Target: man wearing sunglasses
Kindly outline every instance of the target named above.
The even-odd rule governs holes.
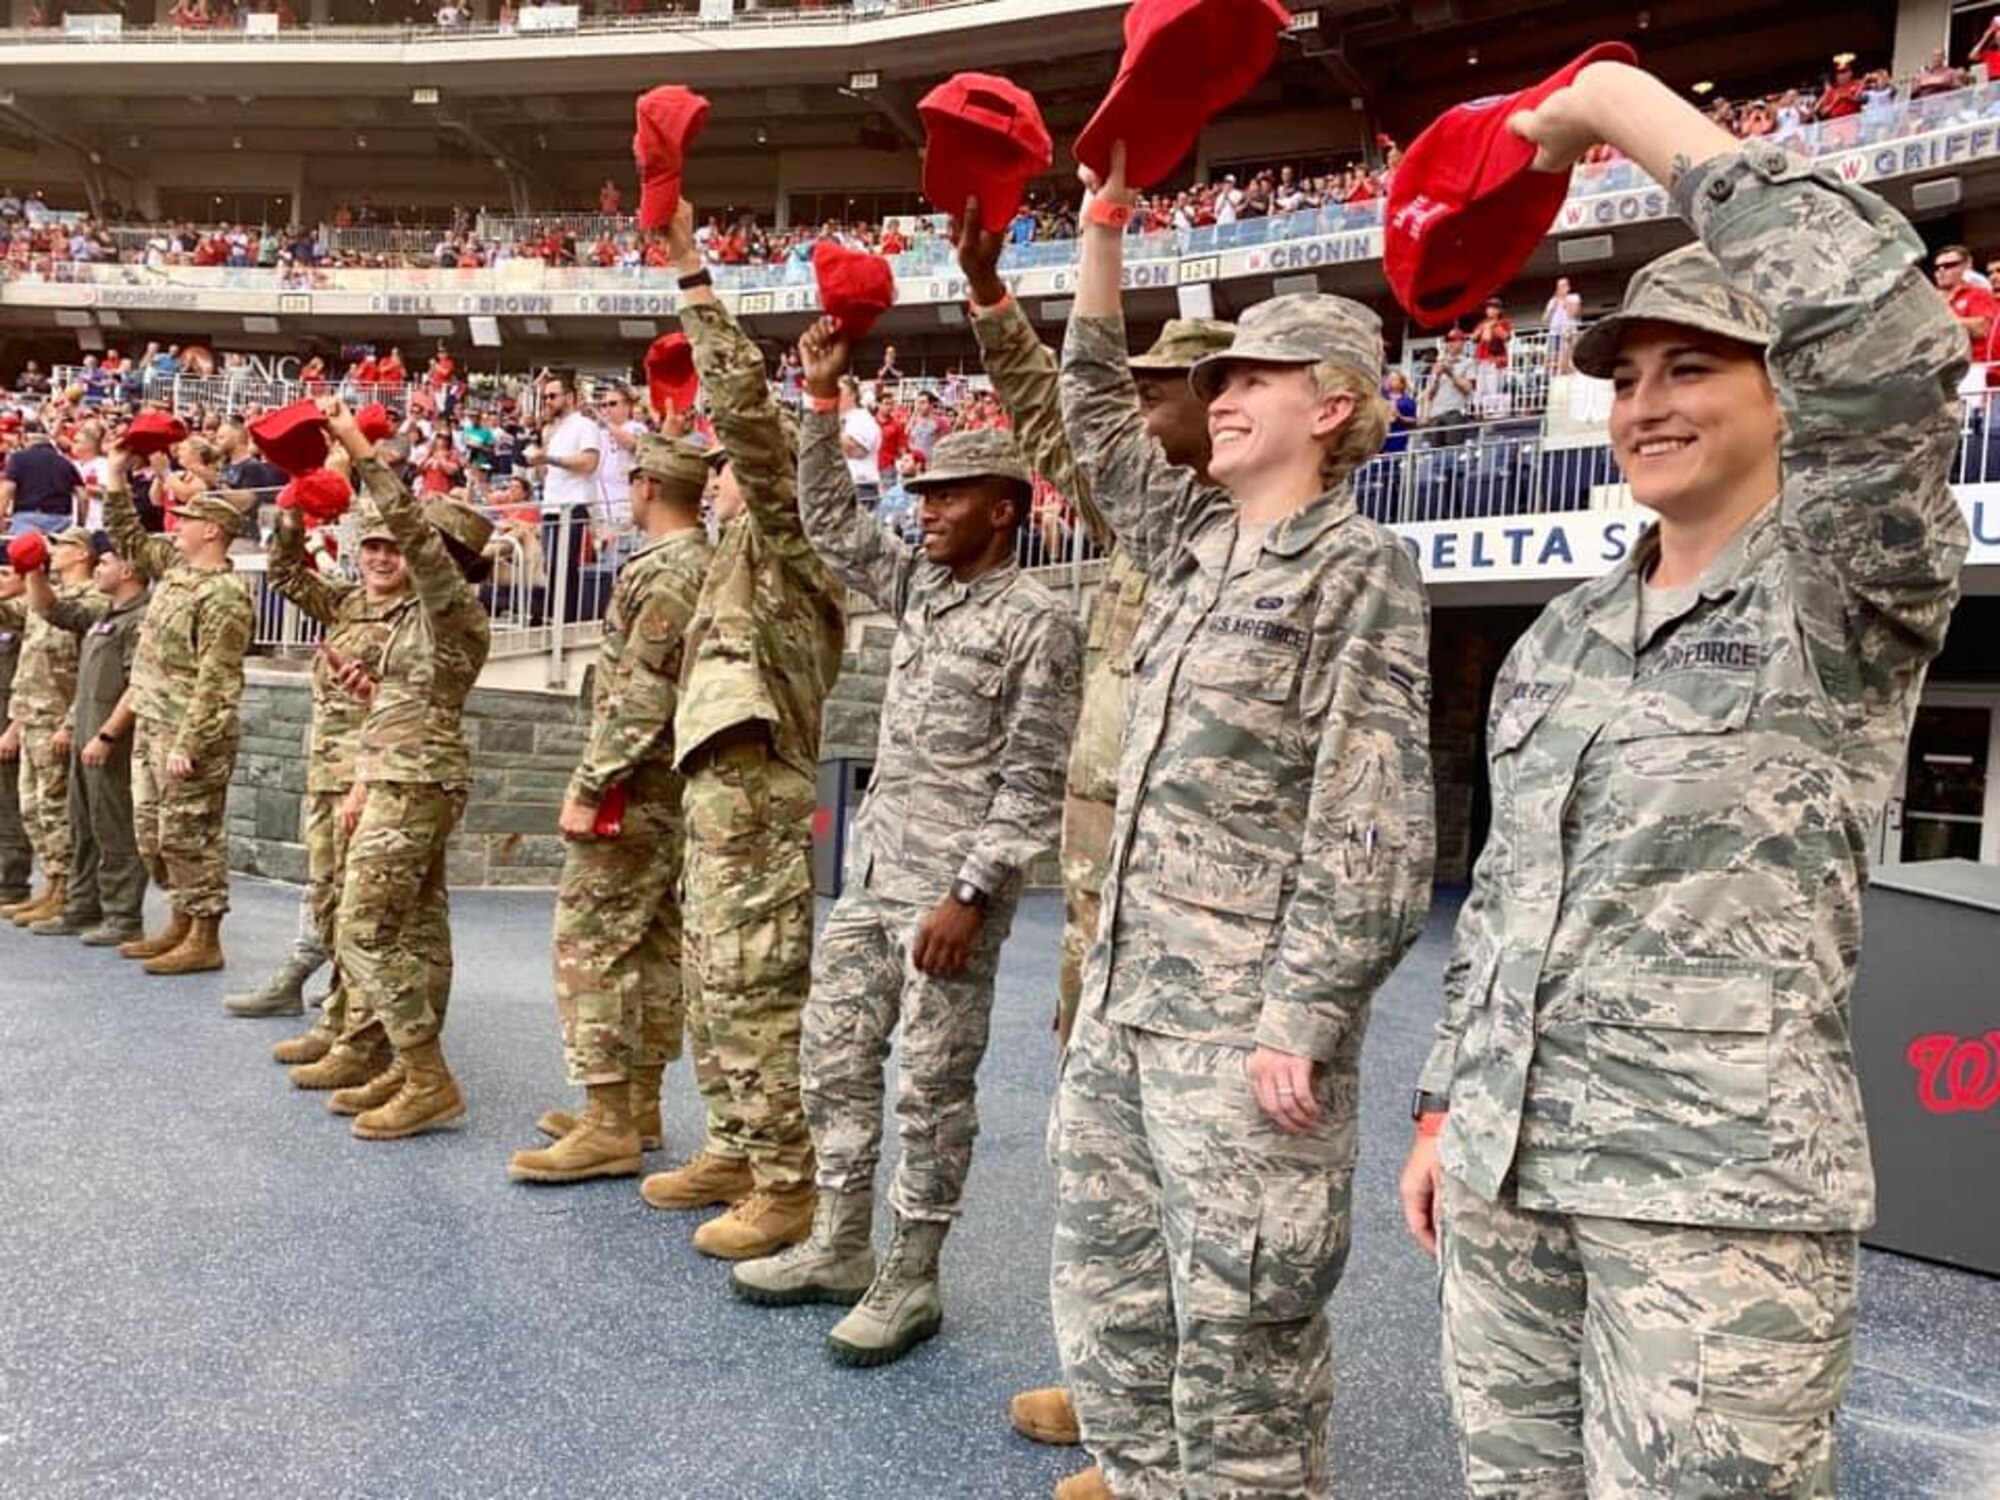
[[[1970,359],[1974,365],[1986,364],[1997,304],[1993,291],[1979,285],[1967,276],[1973,258],[1965,246],[1953,245],[1940,249],[1934,260],[1935,281],[1938,289],[1967,335]]]

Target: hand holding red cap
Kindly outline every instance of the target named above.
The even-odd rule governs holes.
[[[863,339],[883,312],[895,303],[894,271],[883,257],[852,250],[829,239],[820,241],[814,251],[813,262],[822,308],[839,323],[839,337],[851,344]]]
[[[395,433],[397,423],[382,403],[374,402],[363,406],[355,414],[355,422],[364,437],[371,443],[379,443]]]
[[[663,417],[672,412],[685,412],[693,408],[700,389],[690,342],[683,333],[661,335],[649,346],[643,361],[650,401],[655,413]]]
[[[42,533],[29,531],[9,539],[7,547],[8,564],[18,573],[27,573],[39,571],[46,567],[49,561],[49,548]]]
[[[297,475],[279,494],[277,504],[281,509],[296,510],[312,525],[329,525],[344,515],[352,499],[352,486],[346,477],[324,468],[315,468]]]
[[[327,420],[317,401],[307,398],[270,412],[250,423],[248,431],[267,460],[293,477],[319,468],[324,464],[328,453]]]
[[[640,96],[635,105],[636,123],[633,150],[642,186],[638,218],[643,229],[656,230],[669,226],[680,199],[686,152],[705,124],[711,106],[706,98],[682,86],[665,84]]]

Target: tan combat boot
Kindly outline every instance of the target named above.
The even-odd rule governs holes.
[[[121,944],[116,951],[120,956],[128,959],[151,960],[175,949],[187,938],[192,927],[192,919],[175,909],[171,912],[167,925],[156,934]]]
[[[757,1189],[727,1212],[699,1226],[693,1237],[694,1248],[706,1255],[735,1262],[770,1255],[806,1240],[811,1231],[817,1195],[810,1182],[790,1188],[775,1190]]]
[[[305,1090],[329,1090],[362,1086],[371,1081],[392,1064],[395,1055],[379,1029],[371,1028],[354,1041],[335,1041],[317,1061],[292,1068],[289,1076],[294,1087]]]
[[[353,1116],[385,1105],[400,1089],[406,1076],[403,1060],[399,1057],[367,1083],[335,1090],[328,1096],[327,1107],[330,1112],[345,1116]]]
[[[15,912],[36,904],[43,897],[30,890],[0,905],[0,918],[11,919]],[[46,886],[44,888],[43,896],[46,892]]]
[[[14,908],[10,914],[11,919],[17,926],[26,926],[60,915],[67,903],[68,881],[66,875],[51,878],[42,895],[26,905]]]
[[[1014,1396],[1010,1403],[1010,1419],[1016,1430],[1037,1443],[1060,1446],[1075,1445],[1081,1442],[1080,1431],[1073,1403],[1065,1387],[1055,1386],[1026,1391]]]
[[[635,1176],[641,1169],[640,1139],[632,1119],[630,1083],[590,1085],[585,1112],[571,1131],[544,1149],[515,1151],[507,1166],[508,1176],[514,1180],[553,1184],[607,1177]]]
[[[271,1052],[272,1061],[280,1065],[295,1066],[317,1063],[328,1055],[337,1039],[332,1029],[316,1025],[302,1035],[281,1041],[273,1045]]]
[[[632,1116],[644,1151],[663,1150],[664,1139],[659,1100],[663,1066],[645,1066],[634,1069],[630,1083]],[[559,1140],[577,1127],[581,1117],[573,1111],[552,1108],[538,1117],[535,1127],[539,1133],[553,1140]]]
[[[827,1336],[828,1351],[838,1363],[864,1368],[894,1363],[915,1346],[937,1334],[942,1323],[942,1307],[938,1279],[938,1253],[950,1225],[942,1222],[905,1219],[898,1215],[892,1246],[863,1297]]]
[[[440,1044],[436,1039],[400,1049],[405,1075],[401,1088],[386,1104],[355,1116],[351,1132],[361,1139],[378,1140],[402,1139],[442,1127],[465,1114],[463,1099],[443,1058]]]
[[[190,930],[183,942],[168,952],[148,959],[142,965],[144,972],[156,976],[174,976],[213,971],[225,967],[225,957],[219,941],[221,916],[198,916],[192,919]]]
[[[1116,1500],[1115,1496],[1103,1478],[1101,1469],[1094,1465],[1059,1482],[1054,1489],[1054,1500]]]
[[[872,1243],[873,1192],[820,1192],[811,1234],[804,1242],[771,1257],[737,1263],[731,1274],[732,1291],[741,1299],[769,1307],[814,1303],[852,1305],[861,1299],[877,1278]]]
[[[720,1156],[705,1150],[678,1168],[648,1176],[641,1185],[641,1196],[648,1205],[662,1210],[681,1211],[716,1206],[734,1206],[749,1196],[755,1183],[747,1160]]]

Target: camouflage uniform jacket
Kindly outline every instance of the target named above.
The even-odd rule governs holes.
[[[49,623],[77,638],[79,646],[76,686],[71,726],[79,744],[101,731],[127,690],[140,633],[150,601],[144,593],[120,605],[92,587],[60,595],[48,614]]]
[[[1077,711],[1080,645],[1074,619],[1056,596],[1011,560],[963,584],[860,509],[839,445],[837,415],[812,412],[805,420],[800,469],[801,509],[807,536],[844,582],[876,601],[897,622],[872,782],[858,820],[851,876],[885,899],[929,906],[944,898],[954,880],[963,878],[991,895],[1012,897],[1025,864],[1057,840],[1062,792],[1061,773]]]
[[[77,634],[29,610],[21,603],[15,623],[19,642],[19,654],[9,712],[14,720],[38,729],[74,728],[74,700],[78,670],[80,641]],[[100,613],[107,602],[90,583],[55,585],[58,601],[95,605]]]
[[[424,783],[463,788],[470,783],[470,752],[462,725],[463,706],[485,662],[490,644],[490,623],[486,609],[433,528],[425,521],[421,505],[391,470],[373,458],[360,459],[354,467],[402,549],[419,607],[401,612],[376,664],[379,680],[363,727],[356,776],[363,783]]]
[[[698,526],[644,543],[620,569],[607,609],[594,683],[591,727],[586,747],[569,785],[568,797],[594,806],[613,783],[625,783],[634,802],[679,804],[682,787],[675,766],[674,724],[686,635],[712,554],[705,532]]]
[[[0,601],[0,729],[4,729],[10,718],[13,684],[17,673],[28,611],[23,600]]]
[[[679,313],[721,438],[744,498],[745,510],[723,528],[684,648],[684,680],[673,732],[680,763],[717,734],[750,721],[768,724],[776,757],[808,780],[817,780],[823,704],[839,672],[845,634],[843,591],[806,539],[798,514],[795,446],[769,388],[762,356],[730,315],[717,304],[690,304]]]
[[[1110,522],[1097,505],[1085,475],[1075,462],[1061,420],[1058,367],[1054,354],[1042,343],[1016,301],[1010,298],[998,308],[977,310],[973,320],[985,369],[1015,424],[1015,432],[1033,468],[1074,504],[1097,547],[1107,555],[1084,640],[1082,700],[1067,770],[1067,795],[1108,807],[1116,803],[1119,756],[1127,715],[1133,641],[1147,601],[1148,579],[1118,543]],[[1102,885],[1108,850],[1064,850],[1066,868],[1079,856],[1088,856],[1081,882],[1092,890]]]
[[[1781,496],[1707,569],[1694,602],[1634,646],[1642,575],[1656,548],[1640,548],[1621,570],[1556,600],[1516,646],[1498,679],[1488,733],[1494,817],[1446,974],[1444,1016],[1420,1086],[1451,1101],[1441,1157],[1448,1171],[1488,1199],[1509,1179],[1524,1208],[1652,1221],[1810,1231],[1858,1229],[1872,1220],[1873,1183],[1848,1023],[1868,844],[1901,760],[1926,669],[1947,631],[1968,532],[1948,484],[1966,342],[1922,273],[1919,239],[1879,198],[1755,145],[1688,172],[1672,197],[1737,287],[1765,310],[1776,332],[1767,354],[1786,422]]]
[[[1139,637],[1102,929],[1116,937],[1091,953],[1081,1003],[1118,1025],[1246,1049],[1257,1044],[1350,1067],[1356,1062],[1369,999],[1420,931],[1428,906],[1434,835],[1428,738],[1427,603],[1418,570],[1398,537],[1357,513],[1348,485],[1328,492],[1269,530],[1253,567],[1230,567],[1238,533],[1233,501],[1167,461],[1144,429],[1128,365],[1122,317],[1072,319],[1063,355],[1063,405],[1071,443],[1120,538],[1152,582],[1153,600]]]
[[[386,601],[372,601],[362,584],[323,575],[306,559],[304,530],[283,524],[276,529],[269,551],[268,575],[271,585],[300,611],[324,626],[324,644],[345,658],[359,661],[375,672],[400,615],[419,606],[409,592]],[[361,733],[369,708],[340,685],[325,654],[317,653],[312,664],[313,704],[307,771],[307,792],[318,794],[344,793],[355,780]]]
[[[121,475],[105,489],[104,518],[119,554],[153,584],[131,677],[135,713],[153,733],[173,736],[169,751],[197,760],[236,740],[244,663],[254,630],[254,606],[250,587],[228,562],[211,570],[186,564],[172,540],[144,532]]]

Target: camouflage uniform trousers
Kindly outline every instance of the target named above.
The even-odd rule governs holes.
[[[0,761],[0,891],[19,892],[27,887],[31,875],[33,855],[32,845],[28,838],[20,806],[21,776],[19,756],[12,760]]]
[[[905,1219],[950,1223],[957,1215],[977,1133],[976,1072],[987,1045],[998,956],[1014,916],[1013,897],[995,896],[965,969],[948,980],[920,974],[910,957],[916,934],[930,907],[887,900],[851,883],[828,917],[813,958],[811,993],[802,1018],[801,1090],[817,1160],[816,1182],[823,1191],[857,1192],[871,1189],[879,1156],[885,1097],[883,1068],[901,1020],[897,1108],[900,1157],[890,1195],[895,1212]],[[941,894],[951,881],[939,878]]]
[[[23,724],[19,762],[19,805],[22,824],[42,866],[44,879],[66,878],[70,875],[72,850],[68,809],[69,753],[57,749],[54,743],[59,724]]]
[[[1834,1417],[1850,1374],[1857,1299],[1856,1235],[1725,1229],[1544,1213],[1484,1200],[1450,1176],[1445,1177],[1441,1249],[1444,1373],[1461,1436],[1469,1495],[1514,1500],[1680,1500],[1813,1500],[1834,1495]]]
[[[1072,796],[1065,799],[1061,839],[1061,863],[1065,897],[1065,921],[1060,945],[1058,1010],[1056,1028],[1060,1041],[1066,1045],[1073,1030],[1081,993],[1084,960],[1097,935],[1102,902],[1102,884],[1107,863],[1115,812],[1113,805]]]
[[[230,909],[224,806],[238,748],[234,736],[196,761],[191,777],[173,778],[165,766],[174,739],[141,719],[135,732],[132,790],[137,845],[143,861],[178,913],[189,917],[220,917]]]
[[[1320,1067],[1313,1087],[1324,1112],[1320,1126],[1303,1135],[1285,1135],[1258,1109],[1242,1049],[1111,1025],[1093,1012],[1082,1016],[1065,1058],[1052,1132],[1058,1198],[1050,1291],[1058,1345],[1086,1444],[1119,1500],[1301,1500],[1329,1495],[1329,1428],[1333,1382],[1326,1304],[1344,1269],[1350,1238],[1350,1191],[1357,1135],[1358,1087],[1352,1072]]]
[[[307,856],[307,883],[302,893],[297,936],[292,953],[295,961],[319,967],[335,952],[335,935],[343,875],[350,839],[337,814],[347,793],[343,791],[307,792],[303,798],[304,840]],[[315,1028],[338,1036],[344,1029],[347,1017],[347,994],[336,965],[333,982],[322,1004]]]
[[[132,798],[132,743],[128,735],[113,748],[102,766],[85,766],[78,749],[72,751],[69,779],[68,812],[72,853],[67,913],[78,918],[93,916],[113,926],[134,927],[141,925],[148,874],[137,845]]]
[[[466,789],[434,783],[384,783],[370,785],[364,810],[349,843],[335,928],[335,955],[347,996],[347,1014],[342,1036],[351,1044],[379,1026],[399,1050],[435,1040],[443,1031],[453,974],[446,867],[448,839],[464,809]]]
[[[562,1028],[568,1081],[578,1086],[625,1082],[637,1066],[663,1066],[681,1056],[683,1023],[682,920],[678,894],[682,861],[681,815],[678,795],[667,801],[628,803],[619,837],[568,841],[557,890],[553,942],[555,993]]]
[[[810,991],[814,894],[810,863],[811,817],[817,794],[812,783],[773,758],[764,744],[741,744],[703,755],[690,770],[685,800],[688,834],[685,908],[688,926],[687,996],[695,1072],[707,1115],[708,1151],[718,1156],[749,1161],[757,1186],[775,1191],[803,1185],[813,1177],[813,1151],[800,1094],[801,1017]]]

